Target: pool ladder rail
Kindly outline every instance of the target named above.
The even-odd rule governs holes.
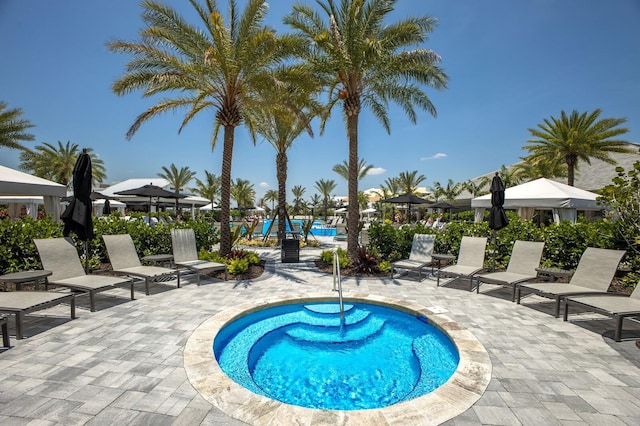
[[[340,317],[340,321],[341,327],[344,327],[344,314],[343,293],[341,279],[339,260],[338,253],[336,249],[334,249],[333,254],[333,290],[338,292],[339,299]],[[335,286],[337,282],[337,287]]]

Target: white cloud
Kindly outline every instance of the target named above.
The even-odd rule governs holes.
[[[373,167],[375,168],[371,168],[367,173],[367,176],[372,175],[370,176],[384,174],[386,171],[386,169],[379,167]]]
[[[258,186],[261,188],[269,188],[269,184],[266,182],[260,182]]]
[[[421,161],[426,160],[430,160],[439,159],[447,157],[447,154],[442,153],[438,153],[434,155],[429,157],[421,157],[420,159]]]

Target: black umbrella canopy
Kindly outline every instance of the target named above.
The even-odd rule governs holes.
[[[85,241],[93,238],[94,234],[92,221],[91,208],[92,168],[91,159],[85,148],[78,158],[73,169],[73,197],[69,200],[69,204],[61,216],[61,218],[64,224],[63,235],[68,236],[70,232],[74,232],[80,240]]]
[[[152,197],[167,198],[185,198],[186,196],[181,194],[177,194],[156,185],[150,183],[141,187],[117,192],[114,194],[121,195],[128,195],[149,197],[149,223],[151,223],[151,213]]]
[[[505,187],[497,172],[492,181],[490,189],[491,195],[491,204],[492,204],[489,221],[489,229],[498,230],[506,227],[509,223],[509,221],[504,210],[503,206],[505,199]]]
[[[381,201],[386,203],[407,204],[434,204],[434,202],[417,196],[409,193],[407,193],[394,197],[382,200]]]

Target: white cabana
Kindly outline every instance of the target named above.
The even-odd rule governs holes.
[[[9,207],[9,214],[13,219],[19,215],[21,205],[25,205],[30,216],[37,217],[37,204],[43,204],[46,212],[52,215],[55,220],[59,220],[60,214],[60,198],[66,196],[66,186],[3,166],[0,166],[0,196],[7,196],[15,200],[11,202],[6,199],[0,204],[7,204]],[[27,196],[23,199],[17,199],[16,196]],[[16,212],[17,210],[17,215],[11,215]]]
[[[200,211],[210,211],[218,208],[218,205],[211,203],[209,203],[199,208]]]
[[[554,222],[558,223],[563,220],[577,221],[577,210],[603,210],[602,206],[597,203],[597,194],[545,178],[541,178],[523,184],[505,189],[504,209],[517,209],[522,220],[530,220],[533,215],[534,210],[552,210]],[[482,221],[484,210],[491,207],[491,193],[471,200],[471,207],[475,209],[475,222]]]

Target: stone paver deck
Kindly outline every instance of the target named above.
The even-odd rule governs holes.
[[[78,298],[78,319],[69,320],[67,305],[40,311],[26,317],[23,340],[12,339],[12,349],[0,351],[0,424],[5,425],[139,425],[244,425],[212,405],[197,392],[187,377],[183,353],[187,341],[201,324],[226,309],[252,301],[279,297],[332,295],[332,278],[317,271],[312,262],[320,251],[302,249],[300,264],[279,263],[279,250],[256,250],[269,261],[268,272],[258,280],[237,282],[203,278],[201,287],[196,286],[195,275],[183,276],[183,288],[176,289],[173,282],[154,284],[149,297],[138,291],[135,300],[129,300],[127,290],[120,289],[98,294],[96,298],[97,310],[89,313],[87,298]],[[634,342],[640,338],[640,326],[626,321],[622,343],[612,341],[614,324],[611,319],[587,312],[573,311],[568,323],[552,317],[553,303],[537,296],[524,297],[521,307],[510,301],[510,290],[484,284],[479,295],[466,291],[468,283],[451,282],[437,289],[434,279],[428,278],[420,282],[402,277],[393,279],[343,279],[345,295],[375,295],[417,304],[446,315],[471,332],[484,346],[492,362],[491,379],[487,389],[474,406],[444,424],[566,425],[571,424],[611,425],[640,425],[640,352]],[[416,412],[412,423],[430,424],[428,412]],[[357,424],[327,417],[322,424]],[[274,418],[270,424],[292,424],[291,418]]]

